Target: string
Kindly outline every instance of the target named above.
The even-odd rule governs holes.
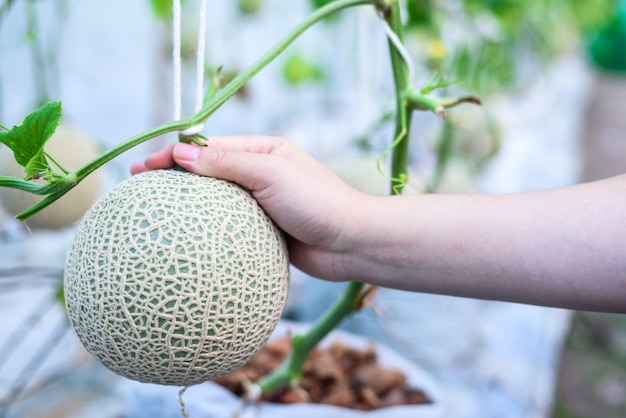
[[[174,120],[179,121],[182,116],[182,64],[181,49],[182,29],[181,4],[182,0],[173,0],[173,67],[174,113]],[[206,45],[206,25],[207,7],[206,0],[202,0],[199,14],[198,33],[196,57],[196,90],[195,111],[197,112],[203,107],[205,57]],[[183,136],[192,136],[201,132],[204,128],[204,124],[201,124],[191,127],[180,132]]]
[[[181,55],[181,0],[174,0],[173,3],[173,52],[173,92],[174,104],[173,115],[175,122],[181,119],[182,98],[181,77],[182,60]]]
[[[405,62],[407,66],[408,76],[410,80],[413,80],[415,71],[412,61],[409,54],[404,45],[397,35],[391,28],[383,17],[381,17],[382,24],[388,38],[392,43]]]
[[[197,112],[202,108],[203,102],[204,86],[205,62],[206,40],[206,27],[207,5],[207,0],[202,0],[200,8],[198,30],[197,52],[196,73],[196,106],[195,111]]]

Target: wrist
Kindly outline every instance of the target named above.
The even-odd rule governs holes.
[[[394,243],[393,232],[388,227],[392,225],[389,221],[391,205],[393,197],[380,197],[363,194],[356,204],[352,205],[352,210],[345,214],[346,218],[342,229],[339,256],[340,261],[337,271],[337,278],[342,281],[356,281],[371,284],[380,284],[382,277],[382,272],[386,270],[386,264],[391,261],[389,256]]]

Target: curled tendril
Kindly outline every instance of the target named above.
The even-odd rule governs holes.
[[[386,174],[382,167],[382,164],[385,157],[399,145],[401,141],[405,138],[407,133],[406,129],[403,129],[400,133],[394,140],[381,154],[377,160],[377,168],[380,174],[384,176],[386,180],[390,181],[392,185],[392,191],[394,195],[400,194],[408,179],[408,175],[405,173],[401,173],[398,177],[394,177]]]

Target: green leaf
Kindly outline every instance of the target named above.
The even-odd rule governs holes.
[[[406,0],[407,22],[407,26],[412,27],[426,27],[432,25],[433,21],[433,11],[432,0]]]
[[[42,148],[24,167],[27,179],[38,178],[46,174],[50,171],[50,167],[45,157],[45,154]]]
[[[309,0],[310,6],[312,9],[314,11],[324,7],[333,2],[337,0]],[[339,15],[337,13],[330,16],[325,19],[326,21],[331,22],[336,21]]]
[[[153,12],[156,17],[166,22],[170,22],[172,18],[173,0],[149,0]],[[182,5],[186,2],[183,0],[181,3]]]
[[[607,19],[606,23],[601,27],[592,36],[588,48],[592,63],[601,68],[608,70],[622,73],[626,73],[626,59],[624,51],[624,47],[626,44],[626,0],[622,0],[617,2],[615,9]]]
[[[61,102],[47,102],[41,107],[27,116],[24,120],[23,124],[19,126],[14,126],[9,132],[0,132],[0,141],[6,145],[13,151],[16,162],[25,168],[25,174],[27,179],[36,177],[41,173],[48,173],[51,169],[45,157],[44,146],[48,139],[52,136],[56,129],[62,114]]]
[[[448,87],[453,85],[462,84],[462,80],[456,80],[448,81],[443,78],[440,74],[436,73],[432,73],[424,84],[424,85],[420,90],[420,94],[426,95],[438,89]]]
[[[153,12],[157,17],[165,21],[170,20],[172,12],[172,0],[150,0],[150,4]]]
[[[309,0],[310,3],[312,8],[315,10],[316,10],[325,6],[334,1],[336,0]]]
[[[238,11],[243,15],[249,16],[257,14],[262,6],[262,0],[237,0]]]
[[[288,56],[283,66],[283,77],[289,84],[294,85],[301,84],[307,82],[319,82],[324,80],[324,72],[316,63],[297,53],[295,53]]]

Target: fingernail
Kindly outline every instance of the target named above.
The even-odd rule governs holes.
[[[175,159],[187,161],[195,161],[199,158],[201,150],[198,146],[196,146],[184,143],[178,143],[174,149],[174,155]]]

